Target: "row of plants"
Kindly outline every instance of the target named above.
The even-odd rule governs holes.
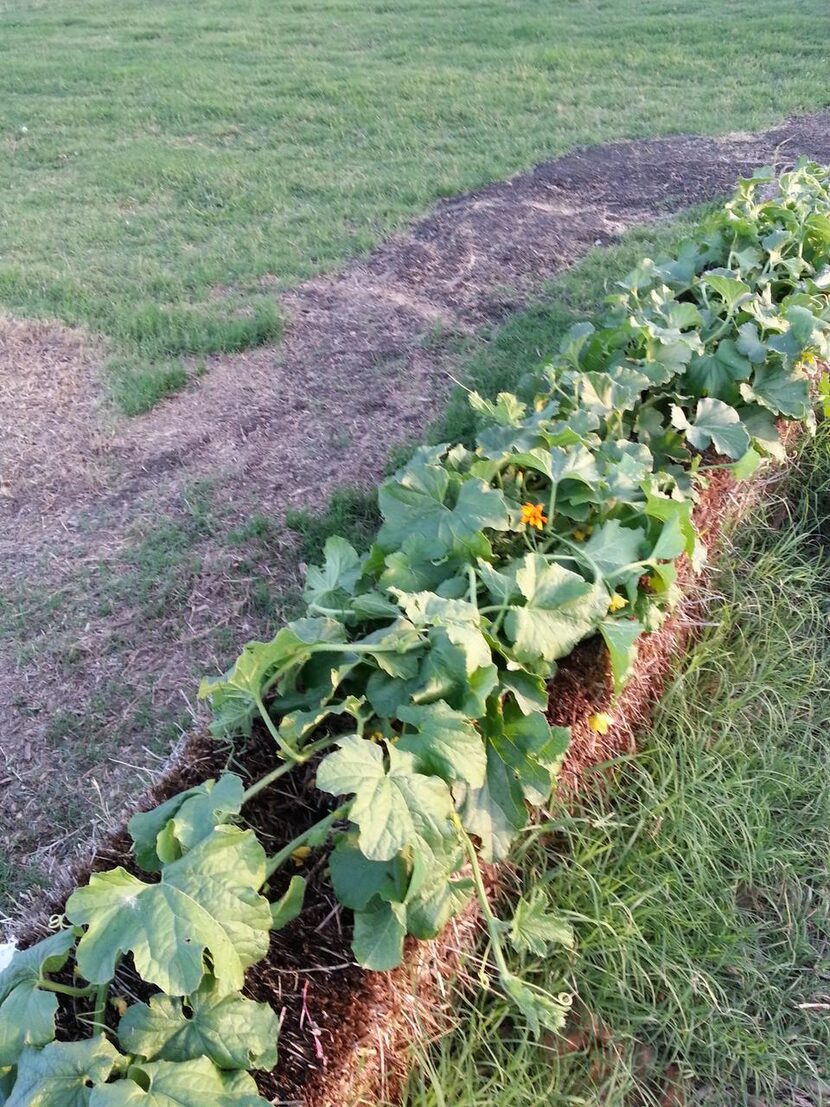
[[[769,169],[740,182],[737,195],[670,259],[644,261],[615,292],[601,321],[574,326],[555,358],[528,376],[521,395],[469,396],[481,424],[474,448],[454,444],[420,449],[378,492],[383,522],[369,551],[361,554],[340,537],[327,541],[324,564],[307,571],[305,615],[282,628],[270,642],[249,642],[228,674],[202,683],[218,735],[240,737],[263,725],[274,739],[274,768],[248,787],[232,772],[183,793],[130,821],[137,875],[122,868],[95,874],[69,898],[51,936],[24,951],[7,946],[0,968],[0,1103],[10,1107],[217,1107],[263,1103],[248,1071],[276,1065],[277,1019],[271,1008],[242,996],[246,970],[266,956],[270,933],[301,916],[306,881],[292,872],[297,855],[325,849],[333,892],[353,914],[354,958],[368,969],[389,970],[402,959],[405,937],[432,938],[476,896],[487,928],[488,953],[502,987],[534,1029],[562,1027],[571,997],[547,992],[509,972],[506,944],[542,955],[553,944],[574,942],[570,928],[532,894],[517,904],[512,919],[498,918],[488,898],[481,863],[501,861],[551,797],[570,734],[548,723],[548,684],[559,661],[585,638],[602,635],[616,691],[631,672],[640,635],[657,629],[677,598],[677,561],[686,556],[697,569],[707,556],[691,511],[712,470],[727,467],[740,480],[782,453],[778,420],[811,424],[811,365],[830,351],[830,172],[804,162],[775,182]],[[333,798],[325,815],[271,857],[244,822],[245,805],[273,782],[313,762],[317,789]],[[119,993],[125,972],[145,992],[131,1004]],[[88,1026],[88,1037],[67,1041],[69,1024]]]

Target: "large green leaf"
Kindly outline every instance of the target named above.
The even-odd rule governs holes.
[[[461,484],[454,505],[447,501],[451,483],[450,476],[444,468],[416,461],[400,474],[385,482],[380,488],[378,500],[384,521],[377,539],[382,548],[392,550],[401,547],[406,540],[416,536],[431,547],[433,558],[437,559],[452,550],[457,543],[473,538],[484,529],[505,530],[510,527],[510,516],[504,495],[478,478],[469,478]]]
[[[448,782],[463,781],[476,788],[483,784],[486,770],[486,753],[481,735],[465,715],[448,707],[443,701],[432,704],[400,707],[397,712],[398,719],[416,728],[416,733],[407,733],[398,741],[397,750],[410,751],[415,757],[419,771],[429,775],[436,775]]]
[[[616,440],[603,444],[596,453],[602,464],[603,478],[609,499],[640,505],[643,499],[641,487],[643,481],[653,469],[654,459],[645,443]]]
[[[125,1078],[113,1083],[94,1088],[89,1100],[89,1107],[267,1107],[266,1101],[259,1097],[253,1079],[246,1074],[235,1073],[232,1079],[218,1070],[207,1058],[177,1063],[164,1061],[131,1065]]]
[[[391,746],[387,750],[388,766],[384,763],[383,747],[353,735],[340,740],[337,751],[323,759],[317,774],[317,787],[337,796],[355,793],[349,817],[359,829],[359,846],[367,858],[374,860],[389,860],[400,850],[422,838],[428,841],[451,835],[452,798],[444,780],[417,772],[415,756]]]
[[[176,860],[210,834],[216,826],[239,814],[242,804],[244,788],[241,778],[228,772],[217,781],[209,780],[178,794],[154,809],[134,815],[128,823],[128,829],[134,844],[134,851],[137,861],[145,871],[160,871],[164,864]]]
[[[642,559],[644,551],[645,531],[639,527],[624,527],[617,519],[611,519],[596,527],[584,545],[584,551],[599,570],[605,582],[611,589],[641,575],[642,569],[636,564]]]
[[[659,491],[655,483],[646,483],[644,487],[646,498],[645,513],[650,517],[661,521],[666,524],[676,523],[685,539],[685,551],[689,556],[693,556],[697,543],[697,534],[691,513],[692,503],[683,496],[668,496]]]
[[[758,326],[750,321],[742,324],[738,329],[738,338],[736,342],[736,348],[739,353],[747,358],[754,364],[761,364],[767,358],[767,346],[760,336]]]
[[[740,354],[734,340],[725,339],[719,343],[714,353],[705,353],[694,358],[689,365],[686,376],[686,380],[693,394],[704,397],[715,397],[730,403],[737,401],[739,395],[738,382],[747,380],[753,370],[749,360]]]
[[[439,871],[433,880],[423,886],[406,902],[406,925],[408,933],[421,940],[429,940],[438,936],[450,920],[461,912],[469,902],[473,891],[473,882],[467,878],[451,879],[446,872]]]
[[[516,574],[516,583],[526,602],[524,607],[511,607],[505,619],[505,629],[513,645],[516,658],[525,663],[544,661],[549,663],[570,653],[576,644],[593,631],[597,621],[607,610],[607,592],[601,585],[587,583],[583,577],[545,559],[544,555],[529,553]]]
[[[225,990],[241,989],[245,970],[266,954],[271,921],[270,905],[257,891],[265,879],[265,854],[252,832],[230,827],[219,827],[185,856],[165,867],[159,883],[147,884],[120,868],[92,875],[88,885],[72,894],[65,909],[70,922],[87,928],[78,945],[77,958],[80,971],[91,983],[104,984],[113,977],[117,962],[123,954],[131,952],[139,975],[171,995],[185,996],[198,989],[205,970],[205,954],[210,953],[213,972]]]
[[[375,897],[365,909],[355,912],[352,948],[356,959],[362,967],[377,971],[386,971],[397,967],[403,959],[404,939],[406,935],[406,914],[403,904],[383,901]]]
[[[680,557],[687,549],[687,537],[681,520],[677,515],[673,515],[662,524],[648,560],[657,562],[664,561],[673,561]]]
[[[684,431],[687,439],[696,449],[703,451],[711,444],[718,453],[733,458],[740,458],[750,446],[750,437],[737,412],[734,408],[716,398],[705,398],[698,402],[694,420],[690,421],[679,406],[673,404],[672,413],[672,421],[675,427]]]
[[[784,333],[773,336],[769,342],[770,347],[783,355],[788,365],[798,361],[809,351],[825,353],[824,333],[829,325],[817,317],[810,308],[803,304],[795,304],[791,302],[784,312],[787,328]]]
[[[775,417],[769,410],[758,405],[748,405],[739,409],[739,414],[751,437],[753,442],[763,453],[781,461],[786,459],[786,451],[781,440]]]
[[[520,425],[527,412],[526,405],[511,393],[503,392],[498,394],[495,402],[481,396],[476,390],[468,395],[468,402],[473,411],[483,417],[483,421],[489,421],[501,426],[516,427]]]
[[[415,626],[427,631],[429,647],[419,667],[418,677],[406,686],[375,679],[369,692],[373,705],[381,714],[394,715],[399,704],[411,697],[423,702],[445,699],[454,707],[468,714],[480,714],[483,709],[483,701],[495,685],[497,677],[488,643],[481,630],[479,610],[468,601],[438,596],[433,593],[419,592],[415,593],[399,593],[399,602]]]
[[[280,673],[293,669],[307,661],[317,647],[330,643],[343,643],[346,639],[345,627],[337,620],[326,618],[303,618],[295,621],[282,628],[271,642],[248,642],[232,668],[220,677],[202,679],[198,697],[210,699],[214,712],[213,728],[217,733],[246,734],[250,732],[251,721],[257,710],[257,704],[266,689]]]
[[[625,619],[618,620],[607,619],[599,623],[599,629],[608,650],[611,666],[614,690],[619,691],[631,674],[636,657],[636,644],[645,627],[635,620]]]
[[[400,854],[387,861],[373,861],[365,857],[357,844],[357,834],[350,833],[339,840],[330,857],[330,877],[338,900],[345,906],[356,911],[364,910],[374,897],[389,901],[403,901],[406,894],[408,879],[405,862]]]
[[[499,604],[509,603],[520,598],[521,594],[516,581],[516,574],[522,565],[521,560],[515,560],[501,565],[501,569],[497,569],[486,560],[478,559],[478,573],[492,599]]]
[[[135,1003],[121,1018],[118,1029],[119,1041],[124,1052],[149,1060],[184,1061],[207,1057],[221,1070],[271,1069],[276,1065],[279,1020],[270,1006],[245,998],[237,992],[225,994],[209,980],[188,1000],[164,995],[153,996],[148,1003]]]
[[[546,897],[542,890],[538,890],[528,898],[519,899],[509,931],[511,944],[520,952],[528,952],[544,958],[548,953],[551,946],[562,946],[571,951],[575,944],[573,929],[568,921],[558,915],[554,915],[549,912]]]
[[[756,369],[751,381],[741,386],[741,395],[747,403],[758,403],[775,415],[780,415],[795,419],[803,419],[809,411],[809,381],[805,373],[799,368],[786,369],[772,364],[764,364]]]
[[[635,406],[641,394],[649,385],[649,375],[629,367],[617,369],[613,374],[609,372],[588,372],[581,374],[579,381],[579,403],[599,418],[608,418],[612,413],[630,410]],[[670,370],[665,376],[671,376]]]
[[[566,480],[593,487],[599,483],[600,478],[593,452],[582,445],[576,445],[568,448],[554,447],[550,450],[550,479],[557,485]]]
[[[437,936],[452,917],[460,912],[469,900],[473,884],[468,877],[459,875],[467,860],[465,849],[459,838],[415,851],[412,856],[411,875],[405,898],[407,932],[422,940],[427,940]]]
[[[434,590],[455,576],[459,565],[468,560],[467,545],[461,543],[448,553],[436,549],[435,544],[414,532],[401,543],[399,547],[383,555],[377,583],[380,589],[396,588],[405,592],[414,592],[425,589]],[[487,546],[486,539],[480,536],[483,546]]]
[[[727,270],[721,270],[717,272],[711,271],[704,274],[701,280],[717,293],[726,305],[730,315],[734,313],[738,307],[752,297],[752,291],[749,285],[734,276]]]
[[[353,547],[344,538],[337,536],[332,536],[327,539],[324,549],[324,563],[322,567],[310,566],[307,572],[303,596],[310,608],[336,609],[354,594],[356,584],[361,575],[361,559]]]
[[[0,974],[0,1068],[14,1065],[25,1047],[43,1045],[53,1040],[55,1032],[55,1017],[58,1005],[55,993],[38,988],[38,982],[45,974],[57,971],[63,967],[75,942],[75,937],[71,930],[63,930],[26,949],[14,951],[9,962]]]
[[[379,628],[353,643],[357,647],[364,653],[370,655],[383,672],[396,679],[406,679],[414,676],[417,671],[420,651],[423,644],[423,635],[408,619],[398,619],[393,623]]]
[[[465,828],[481,840],[482,854],[487,861],[503,860],[507,855],[516,833],[523,829],[528,820],[527,802],[538,806],[547,802],[570,737],[568,729],[550,726],[541,711],[525,716],[517,705],[509,701],[504,704],[503,713],[491,712],[485,726],[487,741],[487,772],[484,785],[480,788],[457,789]]]
[[[104,1036],[97,1036],[80,1042],[53,1042],[41,1050],[27,1048],[19,1058],[17,1078],[5,1107],[90,1107],[94,1091],[103,1086],[120,1061],[120,1055]]]
[[[548,702],[548,691],[543,678],[530,675],[519,668],[515,670],[506,670],[500,674],[500,683],[503,689],[511,693],[522,712],[527,715],[546,709]]]

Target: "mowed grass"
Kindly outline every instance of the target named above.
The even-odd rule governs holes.
[[[830,1102],[830,643],[830,434],[826,428],[806,447],[784,497],[744,521],[714,580],[717,597],[701,640],[680,668],[637,755],[620,761],[614,784],[530,839],[518,861],[525,880],[545,885],[551,906],[572,922],[577,938],[576,955],[517,963],[516,968],[557,993],[565,988],[576,994],[575,1015],[566,1037],[532,1041],[497,995],[461,1001],[458,1031],[419,1058],[405,1099],[406,1107],[688,1107],[817,1107]]]
[[[363,251],[436,200],[507,175],[583,143],[672,132],[755,128],[827,101],[825,74],[830,28],[824,1],[709,0],[680,4],[666,0],[275,0],[120,0],[6,0],[0,7],[0,210],[0,304],[22,315],[58,317],[109,336],[114,354],[110,382],[125,409],[139,411],[184,382],[203,356],[275,339],[281,329],[276,301],[280,290]]]

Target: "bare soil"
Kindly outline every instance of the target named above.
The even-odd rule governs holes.
[[[417,436],[442,407],[454,356],[440,337],[491,326],[519,308],[596,243],[608,243],[627,227],[730,192],[736,177],[763,162],[789,163],[801,152],[830,162],[830,112],[821,112],[759,134],[671,138],[586,149],[438,206],[430,215],[339,273],[310,281],[282,299],[287,328],[281,346],[213,360],[193,386],[137,419],[121,419],[101,402],[96,370],[103,352],[85,336],[56,326],[0,320],[0,881],[14,871],[48,881],[94,826],[107,825],[160,772],[170,747],[194,717],[193,695],[198,676],[223,666],[246,638],[265,635],[279,614],[279,597],[299,584],[297,546],[280,524],[288,507],[321,506],[340,483],[374,485],[394,444]],[[263,513],[277,522],[252,564],[227,535]],[[264,577],[276,602],[257,605],[256,578]],[[7,896],[0,909],[16,913]]]

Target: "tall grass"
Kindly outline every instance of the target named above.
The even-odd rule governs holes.
[[[575,926],[579,945],[572,959],[518,962],[517,968],[558,992],[566,984],[577,997],[569,1037],[534,1043],[495,994],[459,1002],[458,1027],[452,1035],[420,1056],[407,1090],[406,1107],[565,1107],[676,1107],[700,1103],[715,1107],[812,1107],[830,1102],[830,641],[827,628],[830,609],[830,434],[825,430],[805,447],[787,487],[743,524],[719,563],[709,625],[669,687],[639,753],[620,762],[614,787],[595,794],[556,823],[554,838],[534,835],[518,860],[527,883],[544,882],[552,905]]]

